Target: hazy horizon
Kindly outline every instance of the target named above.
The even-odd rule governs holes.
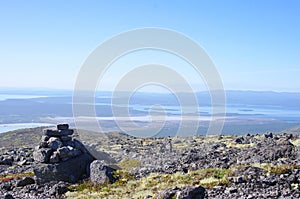
[[[300,1],[252,1],[248,2],[232,1],[191,1],[187,2],[177,1],[142,1],[123,2],[119,1],[89,1],[88,3],[68,1],[45,1],[41,2],[31,1],[1,2],[0,11],[0,22],[2,29],[0,33],[0,64],[1,68],[0,79],[0,87],[15,87],[19,88],[32,87],[63,89],[73,89],[80,68],[92,51],[103,42],[115,35],[134,29],[149,27],[156,27],[176,31],[181,33],[198,43],[207,53],[214,63],[223,81],[225,90],[256,90],[286,92],[300,92],[300,79],[298,75],[300,71],[300,61],[298,57],[300,50],[300,17],[299,13]],[[151,63],[158,63],[170,66],[184,76],[196,90],[206,90],[206,83],[200,78],[196,76],[190,65],[183,60],[167,53],[147,51],[131,53],[116,61],[99,84],[99,90],[109,90],[114,88],[116,82],[135,65]],[[174,83],[174,88],[182,85]]]

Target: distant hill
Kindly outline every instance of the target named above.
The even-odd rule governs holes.
[[[35,147],[40,141],[42,134],[42,132],[45,127],[39,127],[35,128],[30,128],[17,130],[4,133],[1,133],[0,136],[0,148],[11,148],[30,147]]]

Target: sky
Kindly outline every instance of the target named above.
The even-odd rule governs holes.
[[[73,89],[79,71],[83,63],[94,49],[103,42],[117,34],[137,28],[154,27],[170,29],[185,35],[198,43],[207,53],[214,63],[223,81],[225,90],[244,90],[300,92],[300,1],[294,0],[278,1],[274,0],[228,1],[217,0],[176,1],[172,0],[126,1],[89,1],[70,0],[62,1],[14,0],[10,1],[0,0],[0,88],[46,88]],[[188,77],[195,75],[193,71],[175,58],[168,59],[169,55],[163,55],[157,56],[157,53],[144,52],[145,60],[139,60],[139,64],[151,62],[151,56],[156,63],[160,62],[172,65]],[[112,88],[121,76],[118,71],[127,70],[118,68],[127,63],[125,58],[122,63],[116,64],[114,69],[108,73],[103,84],[103,89]],[[197,82],[195,78],[190,78],[199,90],[203,89],[203,82]],[[131,60],[140,59],[144,55],[136,54]]]

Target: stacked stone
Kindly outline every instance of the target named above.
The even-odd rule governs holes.
[[[48,163],[52,164],[66,161],[70,159],[78,156],[84,153],[87,153],[87,151],[83,144],[79,141],[71,137],[75,131],[73,129],[69,129],[69,124],[58,124],[56,129],[45,129],[44,134],[41,139],[40,145],[36,147],[33,155],[35,162],[40,163]]]

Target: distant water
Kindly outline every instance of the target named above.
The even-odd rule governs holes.
[[[0,101],[3,101],[9,99],[29,99],[36,98],[45,97],[47,96],[33,95],[21,95],[5,94],[0,94]]]
[[[27,128],[32,128],[46,126],[54,126],[54,124],[46,123],[17,123],[13,124],[0,124],[0,133],[4,133],[5,132],[17,130]]]

